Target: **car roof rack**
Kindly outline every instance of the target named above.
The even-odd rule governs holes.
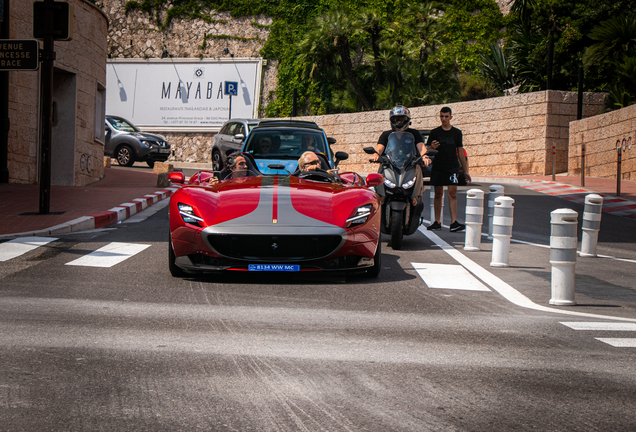
[[[315,129],[321,129],[316,123],[311,121],[291,120],[261,120],[257,127],[259,128],[270,127],[299,127]]]

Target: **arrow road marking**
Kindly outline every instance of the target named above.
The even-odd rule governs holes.
[[[32,250],[45,245],[51,242],[58,240],[57,238],[33,237],[20,237],[0,244],[0,262],[9,260],[24,254]]]
[[[149,247],[150,245],[113,242],[82,257],[65,264],[68,265],[108,268],[124,261]]]

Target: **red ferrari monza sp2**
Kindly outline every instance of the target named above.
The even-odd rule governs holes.
[[[208,182],[215,174],[207,171],[196,172],[185,184],[183,173],[170,173],[171,182],[183,185],[171,197],[169,207],[170,240],[169,249],[169,268],[172,275],[178,277],[188,273],[231,271],[283,271],[298,272],[317,271],[364,272],[371,277],[377,277],[381,269],[380,218],[380,204],[378,196],[371,188],[384,182],[380,174],[369,174],[366,179],[355,173],[330,174],[322,170],[311,172],[297,172],[290,175],[264,175],[254,172],[239,178]]]

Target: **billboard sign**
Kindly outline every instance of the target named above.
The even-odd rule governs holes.
[[[121,116],[142,127],[196,128],[219,127],[229,118],[230,109],[229,84],[233,84],[232,117],[256,118],[260,94],[260,85],[263,60],[252,58],[245,59],[233,58],[231,59],[148,59],[109,59],[107,65],[106,106],[107,114]]]

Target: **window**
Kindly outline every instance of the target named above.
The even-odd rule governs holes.
[[[94,137],[96,141],[104,142],[105,134],[105,130],[104,126],[105,122],[105,101],[106,89],[101,83],[97,82],[96,84],[95,105],[94,133]]]

